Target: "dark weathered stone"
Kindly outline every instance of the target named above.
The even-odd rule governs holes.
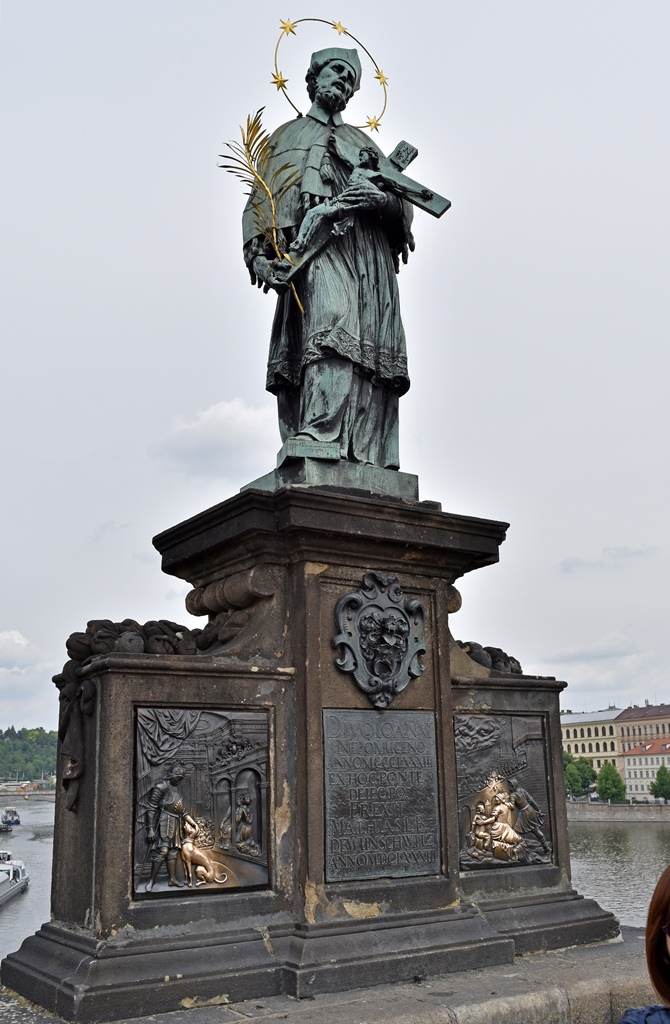
[[[295,488],[271,494],[250,490],[156,537],[165,571],[190,581],[189,609],[209,620],[201,631],[209,646],[192,655],[136,653],[122,649],[98,654],[79,667],[78,684],[91,693],[90,714],[82,715],[82,750],[92,753],[79,780],[78,814],[67,811],[60,767],[54,840],[53,919],[2,964],[3,983],[73,1021],[105,1020],[178,1008],[197,998],[201,1003],[284,992],[299,996],[511,961],[516,951],[606,939],[617,933],[617,921],[571,890],[561,760],[558,697],[564,684],[480,667],[452,642],[447,609],[459,607],[453,583],[463,573],[496,561],[506,524],[451,515],[422,504]],[[267,834],[267,884],[234,889],[214,881],[198,888],[169,886],[169,870],[160,860],[155,888],[146,892],[147,814],[138,805],[137,717],[144,708],[176,714],[197,710],[227,718],[240,741],[244,721],[267,722],[267,832],[251,834],[259,848]],[[335,819],[361,820],[327,777],[335,721],[423,723],[435,740],[409,801],[421,805],[428,828],[393,827],[397,844],[420,842],[431,857],[412,874],[395,874],[397,865],[374,865],[375,878],[339,868],[328,845]],[[375,710],[350,673],[340,671],[332,644],[338,604],[360,589],[366,573],[395,575],[405,601],[418,602],[425,616],[423,672],[395,695],[392,710]],[[544,819],[525,812],[531,845],[540,843],[535,824],[552,847],[548,860],[491,869],[489,864],[458,871],[466,831],[459,810],[472,801],[469,785],[458,792],[456,722],[493,719],[511,739],[516,777],[504,773],[505,750],[499,744],[483,767],[499,770],[516,816],[532,796]],[[186,736],[177,742],[173,760],[198,761]],[[173,766],[173,787],[185,804],[193,794]],[[227,752],[206,754],[213,763],[237,755],[237,739]],[[533,726],[522,737],[510,723],[523,719]],[[380,790],[365,802],[387,811]],[[208,769],[200,777],[205,788],[220,776]],[[473,767],[460,758],[461,782]],[[539,785],[539,764],[546,767],[545,789]],[[360,788],[382,787],[382,776]],[[150,801],[158,811],[163,790]],[[151,788],[165,781],[160,770]]]

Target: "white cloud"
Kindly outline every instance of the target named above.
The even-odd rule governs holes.
[[[126,522],[121,522],[114,520],[107,520],[97,525],[88,539],[95,543],[102,541],[111,534],[128,529],[131,523]]]
[[[0,669],[14,669],[18,670],[35,662],[39,657],[39,650],[19,631],[15,629],[0,631]]]
[[[651,547],[633,548],[625,546],[621,547],[607,547],[603,549],[601,556],[593,559],[569,558],[560,562],[559,566],[562,572],[569,573],[586,570],[593,570],[597,571],[617,569],[632,562],[646,558],[660,550],[658,547]]]
[[[10,668],[0,667],[0,728],[4,729],[13,724],[16,728],[42,726],[47,729],[56,729],[58,717],[58,694],[51,677],[60,669],[60,665],[41,662],[20,668],[16,666]]]
[[[563,649],[552,655],[545,656],[543,660],[549,663],[562,664],[586,663],[627,657],[639,653],[637,648],[631,637],[623,633],[613,632],[581,646]]]
[[[0,728],[6,728],[10,725],[20,728],[41,725],[54,729],[58,712],[58,697],[51,677],[61,668],[60,664],[49,662],[36,645],[24,636],[18,629],[0,630]]]
[[[274,455],[280,446],[276,410],[273,403],[258,407],[250,406],[241,397],[216,403],[199,412],[194,420],[178,419],[171,431],[159,448],[159,454],[173,462],[184,472],[191,475],[230,479],[242,476],[245,482],[270,471],[274,466]]]

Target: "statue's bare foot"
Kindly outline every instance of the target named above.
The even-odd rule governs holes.
[[[145,891],[147,892],[151,892],[153,888],[154,883],[151,880],[146,883],[145,887]]]
[[[184,883],[175,879],[172,879],[168,882],[169,886],[178,887],[184,887]]]

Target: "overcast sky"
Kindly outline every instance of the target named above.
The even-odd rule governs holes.
[[[670,7],[666,0],[528,0],[324,5],[320,0],[281,8],[268,0],[233,7],[222,0],[3,0],[0,44],[2,175],[1,333],[2,585],[0,599],[0,725],[56,727],[58,698],[50,678],[65,660],[64,639],[92,618],[166,618],[197,625],[182,608],[188,586],[162,574],[151,536],[235,493],[241,485],[272,469],[279,443],[273,399],[264,392],[266,352],[274,300],[251,288],[241,258],[242,186],[217,168],[217,156],[247,115],[265,104],[264,124],[271,129],[293,115],[269,81],[280,18],[320,17],[339,21],[365,44],[389,79],[389,108],[376,139],[387,153],[403,138],[420,149],[411,175],[453,200],[441,221],[420,213],[415,221],[416,250],[399,281],[413,387],[401,403],[401,469],[419,474],[421,497],[440,501],[446,511],[509,521],[511,527],[498,564],[460,580],[464,608],[451,620],[455,637],[505,648],[529,671],[569,680],[563,706],[576,711],[670,699],[667,639],[670,573],[667,542],[670,217],[669,61]],[[332,28],[308,24],[282,44],[279,62],[295,102],[307,110],[303,79],[311,50],[339,42]],[[356,124],[379,111],[381,90],[364,59],[364,82],[346,118]]]

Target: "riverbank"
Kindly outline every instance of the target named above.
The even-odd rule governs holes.
[[[579,802],[566,801],[568,822],[612,822],[617,821],[632,822],[659,822],[670,823],[670,804],[614,804]]]
[[[35,801],[36,800],[47,800],[53,802],[55,801],[55,790],[30,791],[27,795],[24,790],[16,789],[7,789],[3,788],[0,792],[0,806],[4,806],[7,803],[11,803],[17,806],[25,800]]]
[[[486,969],[417,979],[416,983],[402,983],[315,997],[301,1002],[281,995],[228,1005],[222,993],[222,1005],[198,1007],[196,992],[190,1005],[175,1013],[123,1020],[122,1024],[239,1024],[252,1018],[255,1023],[280,1021],[293,1024],[387,1024],[392,1020],[402,1024],[520,1024],[617,1024],[627,1007],[656,1002],[646,971],[643,929],[623,928],[623,941],[518,956],[514,963]],[[47,1024],[60,1019],[0,989],[0,1014],[3,1024]]]

